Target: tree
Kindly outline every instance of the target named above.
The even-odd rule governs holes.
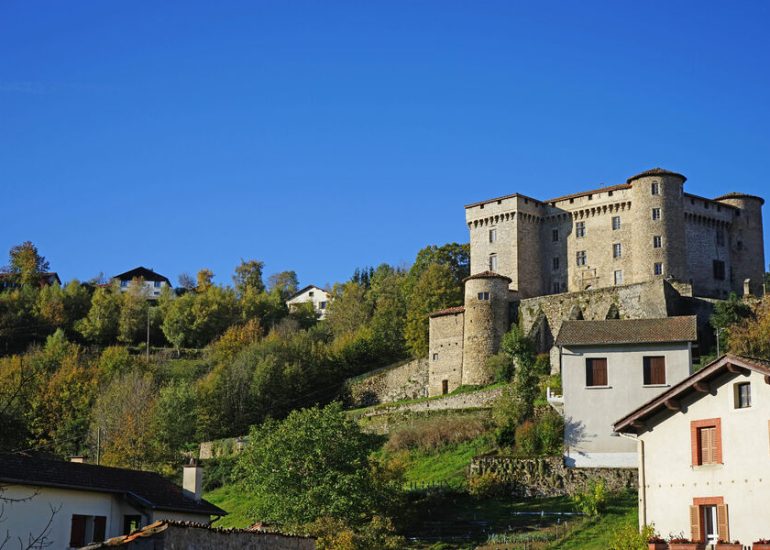
[[[264,262],[253,260],[246,261],[242,259],[240,264],[235,269],[235,274],[233,278],[236,290],[239,294],[243,294],[246,289],[252,289],[258,292],[263,292],[265,288],[262,277]]]
[[[108,288],[100,287],[94,292],[91,303],[91,307],[87,316],[76,324],[76,330],[88,341],[99,344],[109,344],[114,342],[118,334],[121,303],[120,292],[115,288]]]
[[[8,273],[13,274],[20,285],[38,285],[40,282],[40,274],[49,271],[49,263],[43,256],[39,254],[37,247],[30,241],[26,241],[20,245],[16,245],[9,250],[9,264],[6,269]]]
[[[766,296],[757,303],[752,316],[741,321],[729,327],[728,332],[727,347],[733,353],[763,359],[770,359],[770,297]]]
[[[266,331],[272,328],[283,318],[288,314],[288,309],[279,289],[275,288],[269,292],[259,291],[253,288],[246,288],[240,296],[240,305],[241,315],[243,320],[257,320]]]
[[[178,286],[183,289],[187,291],[191,291],[195,289],[196,285],[196,281],[194,277],[188,273],[183,273],[178,276]]]
[[[371,321],[372,336],[378,347],[386,351],[388,360],[393,361],[401,359],[406,355],[406,344],[404,333],[406,324],[407,306],[405,287],[406,283],[406,273],[402,270],[394,268],[386,264],[382,264],[374,272],[371,278],[371,283],[368,300],[373,304],[373,313]]]
[[[158,454],[164,461],[171,463],[178,461],[180,453],[195,442],[197,422],[196,412],[197,394],[195,386],[189,382],[177,381],[161,388],[153,409],[152,422],[153,432]]]
[[[351,525],[359,525],[392,501],[394,484],[382,483],[374,476],[370,454],[376,447],[373,437],[363,432],[357,423],[346,415],[338,403],[322,409],[312,408],[293,412],[282,422],[269,421],[252,429],[248,445],[239,458],[239,469],[243,477],[245,489],[255,496],[256,507],[252,512],[255,518],[297,526],[309,523],[325,516],[342,520]]]
[[[121,293],[120,308],[118,324],[118,340],[126,344],[133,344],[144,340],[146,335],[149,305],[143,279],[134,279],[129,285],[126,292]]]
[[[470,244],[449,243],[441,246],[431,245],[420,250],[417,255],[414,263],[410,269],[409,276],[415,282],[419,277],[430,265],[437,264],[443,265],[448,267],[453,281],[458,285],[462,285],[462,280],[470,275]]]
[[[739,324],[740,322],[753,316],[752,309],[750,305],[738,297],[736,293],[731,292],[727,300],[717,302],[714,307],[714,311],[710,319],[710,323],[717,333],[719,341],[720,348],[723,352],[727,350],[728,333],[732,327]]]
[[[283,300],[285,300],[297,292],[299,284],[296,272],[292,271],[283,271],[272,275],[268,279],[268,287],[271,291],[278,289]]]
[[[214,274],[210,269],[205,268],[198,271],[196,278],[196,289],[200,292],[204,292],[213,285],[213,280]]]
[[[342,284],[336,284],[332,291],[332,297],[327,309],[326,320],[335,336],[355,333],[370,320],[372,313],[372,307],[366,296],[366,287],[358,283],[352,281]]]

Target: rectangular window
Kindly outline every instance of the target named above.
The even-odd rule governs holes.
[[[446,380],[442,380],[442,394],[444,395],[448,394],[449,390],[448,389],[448,380],[444,379]]]
[[[643,381],[644,385],[662,385],[666,384],[666,375],[665,356],[651,356],[643,358]]]
[[[120,285],[120,286],[124,288],[129,286],[129,281],[125,280],[121,280]]]
[[[691,441],[692,463],[693,466],[712,464],[722,464],[721,418],[714,418],[703,420],[691,421]]]
[[[723,230],[719,228],[716,232],[716,242],[718,246],[724,246],[725,242],[725,235]]]
[[[622,285],[623,283],[623,274],[622,270],[618,270],[614,271],[614,284],[617,285]]]
[[[86,524],[87,516],[83,515],[72,515],[71,522],[70,538],[69,547],[78,548],[85,546],[86,542]]]
[[[621,220],[620,216],[616,216],[612,217],[612,229],[615,230],[619,230],[621,226]]]
[[[489,270],[495,272],[497,271],[498,266],[497,255],[493,254],[489,256]]]
[[[660,188],[659,187],[659,183],[657,182],[653,182],[651,185],[651,194],[654,195],[659,195]]]
[[[622,254],[621,244],[619,243],[614,243],[613,246],[613,258],[620,258]]]
[[[478,299],[484,301],[488,301],[490,298],[489,292],[479,292],[478,295]]]
[[[656,248],[661,248],[662,246],[662,237],[660,236],[654,236],[653,239],[653,247]]]
[[[154,281],[153,284],[154,288],[160,288],[161,286],[161,281]]]
[[[749,382],[744,382],[742,383],[738,383],[734,385],[734,404],[735,408],[747,408],[751,407],[751,386]]]
[[[489,243],[495,243],[496,241],[496,228],[493,228],[489,230]]]
[[[661,209],[659,208],[653,208],[652,211],[652,218],[653,220],[657,220],[661,219]]]
[[[586,387],[603,386],[608,386],[607,369],[607,358],[588,358],[586,361]]]
[[[654,275],[662,275],[663,273],[663,264],[660,262],[656,262],[654,265]]]
[[[309,291],[308,295],[312,298],[314,295],[314,291]]]
[[[552,284],[552,289],[553,293],[559,293],[561,288],[560,282],[556,281],[555,280]]]
[[[552,266],[553,270],[558,270],[559,268],[559,257],[554,257],[552,261]]]
[[[578,251],[576,254],[576,261],[578,266],[585,266],[586,264],[587,257],[586,256],[586,252],[584,251]]]
[[[725,280],[725,265],[724,261],[718,260],[713,260],[713,275],[714,279],[719,280]]]
[[[141,515],[125,515],[124,518],[123,530],[123,534],[127,535],[141,527]]]
[[[559,233],[558,229],[554,228],[553,230],[552,228],[552,241],[555,242],[559,241]]]
[[[93,531],[92,542],[101,542],[105,540],[106,534],[106,516],[94,516],[93,521]]]
[[[576,222],[575,228],[576,238],[583,238],[585,235],[586,230],[585,227],[585,222]]]
[[[319,309],[323,310],[326,309],[327,305],[327,302],[325,301],[323,301],[319,303]]]
[[[438,360],[438,353],[434,353],[432,354],[432,358],[435,362],[435,360]]]

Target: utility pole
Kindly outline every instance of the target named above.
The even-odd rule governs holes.
[[[148,304],[147,315],[147,319],[146,342],[146,356],[147,362],[149,365],[150,355],[150,310],[151,308]]]

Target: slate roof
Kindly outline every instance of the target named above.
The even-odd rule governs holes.
[[[761,201],[761,205],[765,203],[765,200],[761,197],[754,195],[744,193],[734,192],[729,192],[731,193],[724,194],[712,200],[717,201],[725,199],[737,198],[735,199],[746,198],[753,199]]]
[[[121,494],[147,508],[221,516],[226,515],[225,511],[205,500],[198,502],[184,494],[182,488],[156,473],[143,471],[101,466],[90,464],[44,459],[22,455],[0,454],[0,482],[37,486],[67,488],[88,491]]]
[[[620,184],[598,188],[591,190],[575,193],[554,198],[544,201],[548,203],[559,202],[570,199],[595,194],[599,194],[603,192],[608,192],[618,190],[628,189],[632,186],[626,183],[627,184]]]
[[[651,176],[673,176],[681,178],[684,183],[687,179],[684,175],[658,167],[640,173],[633,176],[627,179],[627,183],[631,183],[633,181],[640,178]]]
[[[681,316],[656,319],[613,320],[591,321],[587,320],[563,321],[558,335],[555,344],[562,346],[589,345],[603,345],[657,343],[687,342],[697,340],[697,325],[695,316]]]
[[[492,271],[487,270],[470,276],[463,279],[463,282],[474,279],[480,279],[499,278],[507,280],[510,284],[512,281],[512,279],[506,276],[497,273]]]
[[[429,314],[429,317],[432,318],[446,315],[464,313],[466,307],[462,306],[455,306],[457,307],[452,307],[441,310],[435,311]]]
[[[329,293],[328,292],[322,288],[315,285],[307,285],[307,286],[299,290],[286,299],[288,300],[286,301],[290,301],[299,296],[305,292],[311,289],[316,289],[325,292]]]
[[[770,384],[770,361],[729,354],[725,354],[711,362],[703,368],[656,397],[642,405],[614,423],[613,428],[614,432],[637,433],[647,428],[646,422],[653,416],[664,410],[678,411],[678,404],[681,399],[694,392],[705,396],[711,390],[709,383],[727,372],[744,373],[751,371],[758,372],[764,376],[766,382]]]
[[[112,279],[122,280],[126,280],[130,281],[136,278],[141,278],[147,281],[165,281],[170,286],[172,286],[168,278],[142,266],[136,268],[114,276]]]

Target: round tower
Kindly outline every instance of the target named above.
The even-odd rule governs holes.
[[[462,385],[479,385],[491,382],[493,374],[486,372],[485,365],[488,358],[498,352],[502,337],[509,329],[509,285],[512,279],[490,271],[485,271],[464,279],[465,291],[462,380]]]
[[[732,288],[740,295],[744,294],[746,289],[752,294],[759,296],[763,294],[763,282],[765,267],[763,236],[762,209],[764,201],[761,197],[739,193],[730,193],[713,199],[718,202],[735,207],[732,224],[729,230],[730,240],[729,244],[732,270],[730,279]],[[744,288],[748,281],[748,289]]]
[[[686,179],[683,175],[660,168],[655,168],[628,178],[627,183],[631,185],[633,232],[631,247],[632,282],[642,282],[657,278],[672,278],[684,281],[688,280],[686,257],[684,222],[683,185]]]

